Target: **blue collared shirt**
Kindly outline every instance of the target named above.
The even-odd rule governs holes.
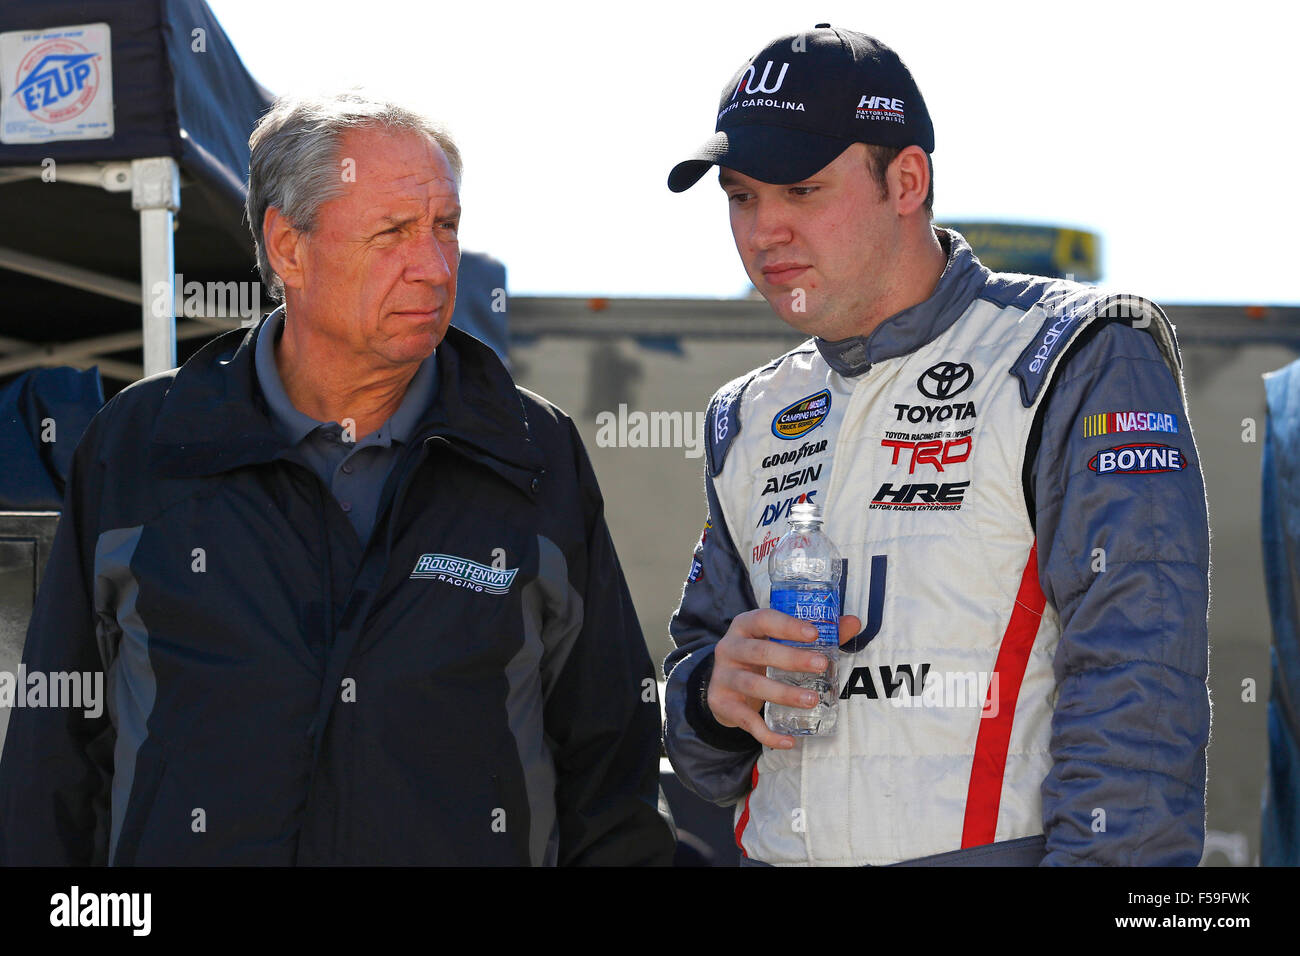
[[[254,361],[257,379],[271,412],[274,426],[292,448],[296,448],[337,500],[363,544],[367,542],[374,527],[382,490],[404,444],[408,442],[417,423],[436,395],[437,385],[435,354],[422,361],[395,413],[375,431],[354,441],[345,440],[343,426],[337,422],[320,422],[298,410],[289,399],[277,369],[274,348],[285,326],[283,305],[268,316],[258,338]]]

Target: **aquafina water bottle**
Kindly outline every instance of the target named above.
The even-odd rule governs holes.
[[[834,733],[837,720],[840,604],[839,587],[842,571],[841,555],[822,529],[823,517],[819,506],[807,502],[794,504],[790,509],[789,528],[769,557],[770,608],[815,625],[819,633],[816,643],[780,641],[788,646],[815,651],[826,657],[829,663],[825,671],[816,674],[767,668],[768,677],[794,686],[814,690],[818,696],[818,703],[810,709],[767,702],[767,725],[776,733],[811,736],[828,736]]]

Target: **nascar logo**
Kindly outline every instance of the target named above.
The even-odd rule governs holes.
[[[1143,431],[1152,432],[1179,433],[1176,415],[1168,413],[1143,411],[1128,411],[1124,412],[1101,413],[1083,416],[1083,438],[1119,433]]]
[[[469,587],[474,590],[497,594],[507,593],[519,569],[498,569],[464,558],[443,554],[423,554],[418,558],[410,579],[434,579]]]
[[[1151,474],[1181,471],[1187,466],[1179,448],[1161,444],[1133,444],[1106,449],[1093,456],[1086,467],[1100,475],[1109,474]]]
[[[784,440],[791,440],[801,437],[820,425],[829,414],[831,403],[831,394],[829,389],[823,389],[788,406],[777,413],[772,422],[772,431],[775,436]]]

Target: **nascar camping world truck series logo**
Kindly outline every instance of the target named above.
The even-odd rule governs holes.
[[[793,440],[801,437],[819,426],[828,416],[831,405],[831,394],[828,388],[815,393],[787,406],[777,413],[772,422],[772,432],[775,436],[784,440]]]

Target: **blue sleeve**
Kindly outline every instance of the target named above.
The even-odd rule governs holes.
[[[1044,414],[1040,443],[1029,479],[1035,506],[1040,579],[1045,596],[1059,614],[1062,629],[1054,663],[1058,692],[1051,731],[1052,768],[1042,785],[1046,865],[1198,865],[1203,850],[1206,768],[1210,713],[1207,685],[1209,536],[1205,494],[1198,456],[1178,385],[1151,335],[1114,321],[1083,332],[1077,348],[1058,371]],[[1124,445],[1160,447],[1161,464],[1182,463],[1171,470],[1143,470],[1105,452]],[[1158,427],[1117,433],[1103,414],[1153,411],[1173,418],[1127,420],[1126,425],[1149,421]]]
[[[713,663],[713,651],[736,615],[757,608],[746,566],[736,550],[719,505],[712,474],[706,473],[705,481],[708,516],[687,577],[680,604],[668,625],[676,648],[665,658],[665,746],[670,760],[680,780],[697,795],[722,806],[739,801],[751,787],[752,770],[762,747],[746,730],[719,725],[707,705],[706,696]],[[716,400],[705,423],[711,438],[717,434],[713,419],[720,414]],[[708,461],[722,463],[711,453]]]

